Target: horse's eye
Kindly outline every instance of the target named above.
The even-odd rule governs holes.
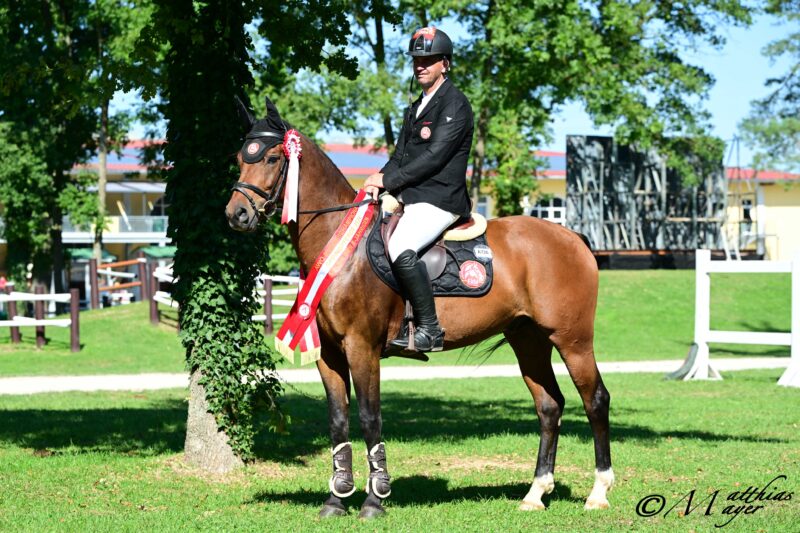
[[[277,156],[269,156],[267,160],[268,164],[272,164],[276,163],[279,159],[279,157]]]

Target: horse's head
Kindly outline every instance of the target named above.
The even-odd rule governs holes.
[[[267,98],[267,117],[257,121],[244,104],[237,98],[240,117],[248,133],[243,147],[236,156],[240,170],[239,181],[234,185],[232,195],[226,207],[226,216],[231,227],[235,230],[249,232],[254,230],[261,219],[271,216],[275,212],[282,193],[286,177],[287,163],[283,148],[283,142],[287,127],[272,102]]]

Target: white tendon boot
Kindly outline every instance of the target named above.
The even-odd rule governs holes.
[[[595,470],[595,482],[592,490],[585,504],[584,509],[588,510],[601,509],[605,509],[609,508],[609,503],[607,499],[607,493],[613,486],[615,480],[614,471],[610,468],[604,471]]]
[[[518,508],[523,511],[540,510],[546,509],[541,499],[544,494],[549,494],[555,489],[553,473],[548,473],[542,476],[535,477],[528,494],[527,494]]]

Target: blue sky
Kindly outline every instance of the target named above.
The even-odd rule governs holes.
[[[737,124],[749,114],[751,101],[764,97],[769,93],[764,84],[767,79],[788,72],[790,61],[784,60],[772,64],[760,53],[766,44],[789,33],[789,26],[785,23],[777,25],[773,17],[759,17],[749,29],[734,28],[725,32],[727,43],[721,51],[708,49],[700,53],[686,55],[687,60],[706,69],[716,80],[705,106],[712,115],[712,134],[729,143],[737,134]],[[566,108],[553,122],[554,142],[545,148],[552,150],[564,151],[566,134],[609,134],[611,130],[595,128],[580,107],[573,105]],[[751,162],[752,152],[743,143],[739,143],[740,165],[745,166]],[[737,164],[734,155],[729,161],[726,154],[725,165],[732,166]]]

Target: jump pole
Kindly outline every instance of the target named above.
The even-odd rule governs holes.
[[[794,257],[792,264],[791,277],[791,349],[789,366],[779,379],[778,384],[783,386],[800,387],[800,251]]]
[[[21,335],[19,327],[15,327],[11,326],[10,329],[11,336],[11,340],[13,344],[19,344],[21,341]],[[7,303],[8,315],[8,319],[12,321],[16,315],[17,317],[17,307],[15,301],[10,301]]]
[[[141,282],[140,292],[140,296],[143,301],[150,299],[150,291],[148,287],[148,264],[144,252],[140,251],[137,255],[139,261],[138,268],[138,277]]]
[[[273,283],[271,279],[263,279],[265,293],[264,298],[264,311],[265,315],[264,330],[265,334],[269,335],[273,333],[274,329],[272,317],[272,291]]]
[[[71,320],[70,329],[70,336],[71,352],[76,352],[80,351],[79,332],[79,302],[80,298],[78,289],[71,289],[70,292],[71,297],[70,300],[70,316]]]
[[[155,294],[159,289],[159,281],[156,276],[156,268],[152,267],[150,275],[150,323],[153,325],[159,325],[159,318],[158,303],[155,298]]]
[[[98,279],[97,281],[98,271],[97,260],[93,258],[89,261],[90,269],[90,306],[93,310],[99,308],[99,302]]]
[[[45,333],[45,326],[41,325],[35,326],[36,342],[37,348],[41,348],[46,344]],[[34,301],[34,315],[36,320],[44,320],[44,301]],[[38,295],[44,294],[44,287],[37,285],[34,292]]]

